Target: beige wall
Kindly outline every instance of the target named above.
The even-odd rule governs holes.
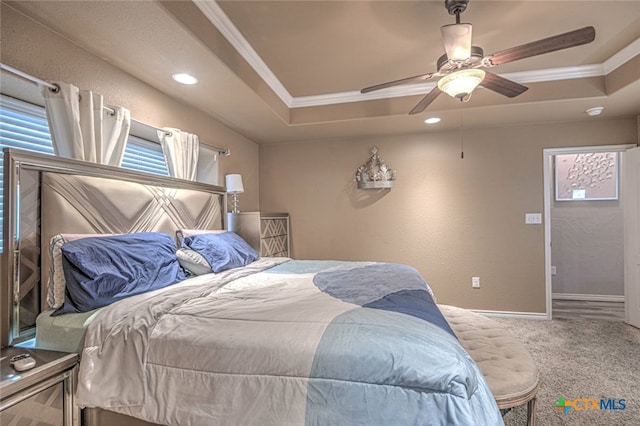
[[[1,11],[1,39],[0,62],[48,81],[60,80],[75,84],[82,89],[89,89],[105,96],[105,104],[120,105],[130,109],[133,118],[158,127],[176,127],[198,135],[202,142],[231,149],[232,156],[221,158],[220,167],[221,183],[225,173],[242,173],[246,192],[241,197],[241,208],[248,210],[257,209],[259,189],[258,178],[258,146],[254,143],[213,118],[168,96],[79,47],[15,11],[3,3]],[[41,99],[35,85],[8,76],[3,72],[0,89],[3,93],[40,103]]]
[[[293,255],[297,258],[374,260],[406,263],[419,269],[436,293],[439,302],[477,309],[525,312],[545,312],[544,234],[543,225],[524,225],[525,213],[543,213],[543,149],[555,147],[635,143],[637,139],[636,118],[468,130],[464,134],[464,159],[460,159],[460,132],[435,133],[299,144],[260,145],[260,208],[264,211],[286,211],[291,214]],[[357,190],[352,176],[358,166],[367,160],[371,145],[377,145],[382,159],[398,173],[397,181],[391,190]],[[471,276],[481,277],[481,289],[471,289]]]

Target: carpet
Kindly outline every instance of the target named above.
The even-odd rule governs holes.
[[[623,425],[640,426],[640,330],[624,323],[586,320],[534,320],[503,318],[491,318],[500,323],[528,347],[539,369],[539,389],[537,394],[536,423],[541,426],[556,425]],[[506,425],[526,425],[526,404],[510,411],[503,417]],[[569,403],[575,403],[575,408],[564,410],[558,409],[559,398]],[[576,399],[586,399],[589,401],[576,401]]]

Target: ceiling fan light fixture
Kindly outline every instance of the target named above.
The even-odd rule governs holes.
[[[475,88],[481,83],[485,76],[485,72],[480,69],[464,69],[449,74],[440,79],[437,84],[438,88],[452,97],[457,98],[462,100],[472,93]]]
[[[464,61],[470,58],[471,54],[472,38],[472,25],[467,23],[463,23],[461,24],[453,24],[442,26],[441,30],[444,48],[448,59],[455,61]]]

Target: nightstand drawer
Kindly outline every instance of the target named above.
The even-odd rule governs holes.
[[[239,213],[228,213],[227,218],[227,229],[236,233],[244,239],[263,257],[290,257],[289,236],[289,213],[242,212]]]
[[[269,218],[265,219],[261,219],[261,238],[269,238],[277,236],[286,236],[288,232],[287,226],[288,219],[274,219]]]
[[[280,235],[266,238],[262,238],[260,242],[261,248],[260,252],[261,256],[268,257],[273,257],[288,256],[287,235]]]
[[[0,411],[0,425],[19,424],[28,424],[64,426],[64,386],[62,381],[57,383],[43,389],[33,389],[37,392],[29,397],[13,404]],[[10,399],[3,403],[12,404]]]

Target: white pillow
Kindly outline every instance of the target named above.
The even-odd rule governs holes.
[[[191,274],[196,276],[211,273],[213,272],[208,262],[202,255],[195,251],[190,249],[181,248],[176,251],[176,256],[180,265]]]
[[[49,250],[50,260],[50,271],[47,286],[47,302],[51,308],[56,309],[64,305],[66,284],[62,260],[62,253],[61,248],[67,242],[89,237],[101,237],[115,234],[58,234],[51,238]]]

